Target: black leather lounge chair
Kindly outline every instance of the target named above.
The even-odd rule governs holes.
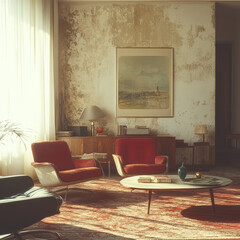
[[[0,177],[0,235],[5,235],[0,237],[0,239],[16,239],[21,240],[23,235],[40,232],[54,234],[55,239],[61,239],[60,235],[57,232],[45,230],[29,230],[23,231],[23,229],[45,218],[59,213],[59,209],[62,203],[62,198],[57,194],[50,191],[46,189],[34,186],[33,180],[29,176],[21,175],[14,176]]]

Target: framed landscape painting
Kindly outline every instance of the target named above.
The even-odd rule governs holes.
[[[173,117],[173,48],[117,48],[117,113],[117,117]]]

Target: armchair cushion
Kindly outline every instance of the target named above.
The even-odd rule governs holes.
[[[58,172],[59,176],[60,177],[62,181],[69,182],[83,180],[85,180],[89,178],[93,178],[101,176],[102,173],[100,168],[96,167],[85,167],[83,168],[78,168],[69,170],[61,171]]]
[[[164,165],[156,164],[128,164],[124,166],[124,170],[126,173],[127,174],[139,175],[152,174],[158,174],[164,172],[166,168],[165,167]]]

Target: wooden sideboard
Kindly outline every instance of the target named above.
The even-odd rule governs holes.
[[[102,153],[107,153],[111,161],[111,171],[116,171],[115,165],[112,156],[115,152],[115,143],[116,139],[123,136],[95,136],[81,137],[76,136],[72,137],[57,137],[57,140],[63,140],[67,142],[71,151],[72,155],[81,155],[85,153],[91,153],[95,152]],[[153,137],[155,141],[157,149],[157,155],[167,155],[169,158],[169,170],[172,170],[176,168],[175,160],[176,150],[176,146],[175,137],[169,136],[159,136]],[[130,135],[126,137],[131,137]]]

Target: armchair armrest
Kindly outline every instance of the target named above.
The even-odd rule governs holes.
[[[155,164],[161,164],[165,165],[166,168],[165,173],[169,172],[168,171],[168,160],[169,162],[168,158],[169,160],[168,156],[164,155],[165,156],[156,156],[155,159]]]
[[[121,162],[121,157],[120,155],[112,154],[116,167],[117,170],[119,175],[123,177],[125,177],[127,175],[124,170]]]
[[[31,177],[24,175],[16,175],[12,176],[0,177],[0,190],[1,188],[0,195],[0,199],[4,198],[24,192],[31,188],[34,184],[32,179],[31,178]]]
[[[43,186],[50,187],[58,186],[63,181],[59,178],[58,174],[58,171],[55,165],[51,163],[47,162],[43,162],[39,163],[35,162],[32,162],[31,164],[34,168],[40,182]]]
[[[54,164],[47,162],[42,162],[40,163],[36,162],[32,162],[31,165],[36,168],[43,167],[51,166],[55,168],[56,168]]]

